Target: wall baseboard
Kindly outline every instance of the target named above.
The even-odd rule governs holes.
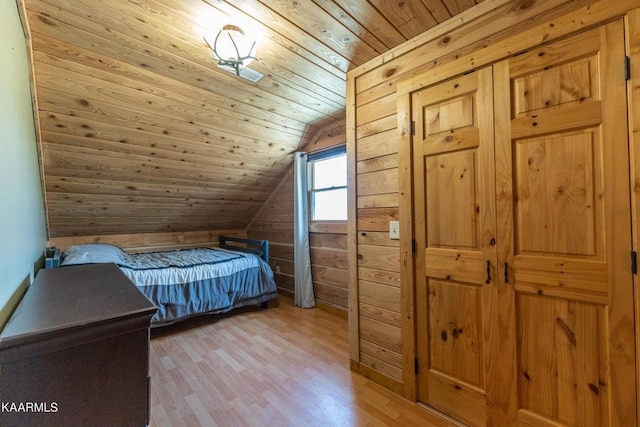
[[[0,311],[0,331],[2,331],[13,313],[22,299],[26,291],[30,284],[30,275],[27,275],[11,296],[5,305]]]

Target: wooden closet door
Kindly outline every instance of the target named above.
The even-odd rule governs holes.
[[[485,426],[487,384],[496,369],[496,317],[492,314],[495,303],[496,245],[492,71],[491,67],[412,93],[412,108],[416,131],[413,141],[414,157],[415,230],[418,261],[416,291],[418,350],[418,399],[428,405],[470,425]]]
[[[498,378],[505,393],[493,419],[528,426],[636,426],[632,274],[630,262],[631,228],[624,41],[623,22],[613,23],[523,54],[495,65],[496,113],[496,138],[499,264],[507,273],[499,275],[499,319],[501,340],[500,357],[503,370]]]

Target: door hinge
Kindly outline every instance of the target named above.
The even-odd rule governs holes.
[[[410,135],[414,136],[415,134],[415,121],[411,120],[410,123],[409,129],[410,133]]]
[[[414,240],[413,238],[411,242],[412,248],[412,253],[415,254],[416,252],[416,246],[417,246],[415,238]]]
[[[636,275],[637,273],[637,252],[635,251],[631,251],[631,271],[633,275]]]
[[[418,375],[419,371],[419,362],[417,358],[415,358],[414,361],[414,369],[415,375]]]
[[[625,59],[625,80],[628,81],[631,79],[631,61],[629,56],[626,56]]]

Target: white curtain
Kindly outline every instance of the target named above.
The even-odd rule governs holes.
[[[308,202],[307,163],[307,153],[296,153],[294,161],[294,260],[295,282],[294,290],[295,294],[295,304],[303,308],[310,308],[315,307],[311,270],[311,264],[309,252],[309,231],[308,227],[309,215]]]

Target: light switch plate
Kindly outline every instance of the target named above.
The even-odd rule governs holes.
[[[399,221],[389,221],[389,238],[392,239],[397,240],[400,238]]]

